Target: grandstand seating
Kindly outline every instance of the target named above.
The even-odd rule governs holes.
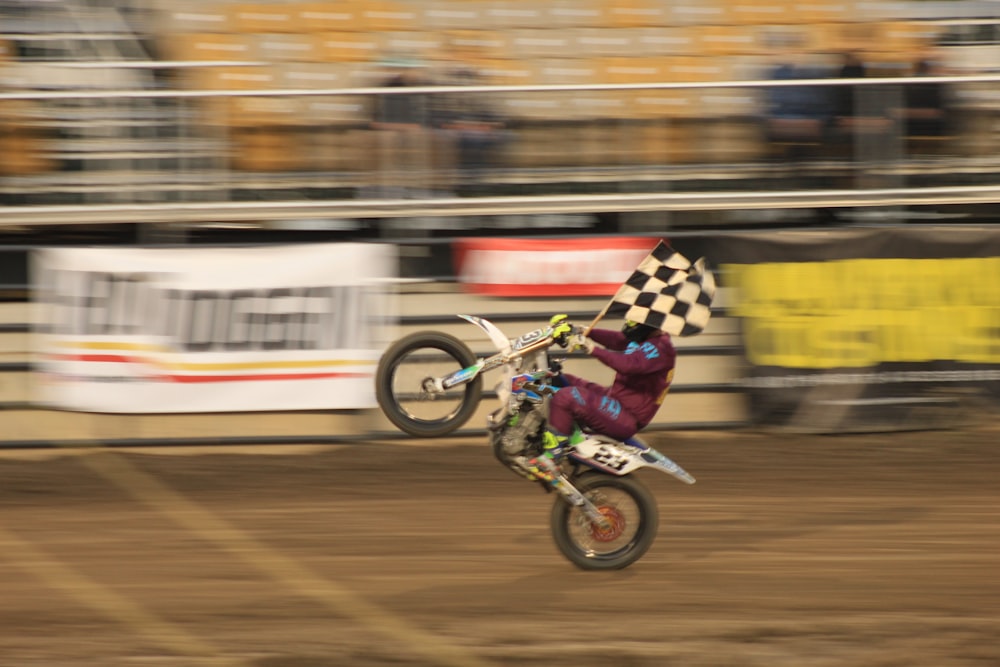
[[[178,2],[163,11],[174,58],[198,61],[243,59],[248,62],[353,64],[370,76],[385,56],[404,55],[434,66],[448,59],[461,58],[487,75],[487,83],[510,84],[554,83],[552,60],[618,59],[612,67],[584,67],[586,75],[568,74],[567,81],[583,83],[652,82],[656,77],[645,75],[652,57],[681,57],[689,59],[656,66],[672,81],[719,80],[719,72],[733,72],[724,61],[736,57],[761,58],[774,55],[776,44],[795,42],[810,52],[879,48],[881,58],[895,57],[903,64],[932,36],[907,23],[872,24],[862,21],[853,9],[858,0],[771,0],[754,4],[729,0],[544,0],[540,2],[472,0],[350,0],[335,2]],[[534,94],[532,102],[517,98],[505,107],[516,119],[535,120],[551,106]],[[664,117],[703,113],[698,95],[682,104],[663,104]],[[638,113],[642,116],[656,115],[654,103]],[[620,105],[596,105],[610,113]],[[572,72],[582,68],[574,63],[561,68]],[[288,80],[275,76],[275,85],[284,87]],[[632,70],[634,78],[620,74]],[[548,66],[549,75],[537,70]]]
[[[158,42],[158,57],[180,63],[172,82],[188,90],[246,92],[238,96],[204,100],[197,106],[207,127],[220,128],[230,145],[228,165],[250,171],[371,170],[364,137],[371,97],[343,95],[284,97],[254,96],[251,91],[345,89],[379,85],[387,59],[408,58],[427,66],[433,76],[459,63],[480,71],[484,83],[505,85],[596,84],[647,84],[663,82],[723,81],[760,78],[775,55],[789,49],[826,55],[854,49],[875,53],[881,63],[909,63],[934,36],[925,24],[895,20],[887,3],[860,0],[529,0],[144,0],[156,12],[147,29]],[[539,167],[602,164],[645,165],[761,159],[767,150],[753,122],[762,107],[754,89],[702,89],[507,93],[489,98],[517,132],[504,154],[508,167]],[[8,119],[3,137],[18,134],[18,146],[41,140]],[[57,167],[52,161],[15,166],[21,172]],[[11,58],[10,47],[0,38],[0,64]]]
[[[45,135],[33,120],[35,116],[34,105],[24,100],[0,101],[0,162],[0,176],[15,174],[37,174],[51,171],[55,166],[55,161],[46,156]],[[14,45],[9,39],[0,38],[0,92],[12,82],[3,74],[10,70],[9,63],[16,57]]]
[[[33,105],[19,101],[15,103],[0,104],[0,175],[17,174],[29,175],[50,172],[56,167],[55,162],[46,152],[46,134],[33,122],[34,112]]]

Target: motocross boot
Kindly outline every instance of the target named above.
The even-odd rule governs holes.
[[[528,470],[536,480],[544,481],[555,485],[560,472],[558,462],[565,454],[568,446],[582,440],[582,432],[577,428],[571,436],[560,435],[548,430],[544,431],[542,438],[542,455],[528,460]]]

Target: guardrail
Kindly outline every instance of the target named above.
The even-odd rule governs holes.
[[[646,163],[529,170],[498,176],[494,184],[509,179],[518,188],[537,180],[551,185],[527,195],[496,196],[479,193],[397,199],[364,191],[349,167],[339,172],[241,173],[221,159],[221,171],[201,171],[196,160],[178,162],[174,168],[151,171],[139,187],[126,190],[123,183],[104,183],[114,200],[51,205],[33,201],[0,206],[0,226],[80,225],[142,223],[151,224],[261,223],[267,221],[372,219],[414,217],[448,218],[510,214],[535,214],[766,209],[799,209],[995,203],[1000,197],[1000,166],[986,154],[953,156],[936,164],[911,164],[898,133],[875,142],[855,138],[855,147],[871,153],[876,142],[882,155],[849,156],[840,164],[848,170],[836,178],[816,181],[827,187],[789,186],[788,176],[827,174],[832,165],[826,160],[783,165],[780,160],[720,161],[678,163],[668,156]],[[988,86],[1000,81],[1000,75],[893,77],[651,83],[495,86],[417,86],[401,88],[214,90],[28,91],[0,92],[0,101],[55,103],[93,99],[113,105],[133,101],[169,101],[183,105],[236,98],[275,99],[370,97],[392,95],[556,95],[672,93],[712,90],[753,92],[791,87],[856,87],[900,90],[903,86],[928,83],[964,87]],[[7,191],[15,196],[21,186],[44,199],[46,180],[8,178]],[[997,114],[996,105],[967,101],[959,107],[992,120]],[[101,174],[84,172],[72,177],[80,182],[74,186],[85,197]],[[634,125],[612,115],[601,121],[616,123],[612,137],[626,137]],[[585,183],[590,191],[564,195],[554,191],[573,183]],[[748,121],[764,117],[765,109],[739,111],[733,117]],[[975,183],[955,182],[954,173],[975,170]],[[184,123],[211,126],[195,114],[186,114]],[[703,120],[726,122],[726,112]],[[328,191],[340,186],[348,190],[332,197]],[[666,117],[655,120],[667,125],[678,120]],[[965,140],[971,147],[977,143],[974,133]],[[271,201],[253,200],[263,191]],[[992,121],[980,131],[992,133]],[[762,179],[770,184],[760,192]],[[559,118],[545,120],[558,126]],[[188,188],[201,192],[187,196]],[[306,196],[301,191],[316,188]]]
[[[633,194],[496,197],[380,200],[259,202],[206,204],[140,204],[71,206],[0,207],[0,225],[26,225],[30,226],[153,223],[211,223],[295,220],[320,218],[407,218],[425,216],[457,217],[485,215],[544,214],[572,213],[745,210],[917,206],[997,203],[1000,199],[1000,184],[975,186],[893,188],[863,190],[843,189],[790,192],[638,193]]]

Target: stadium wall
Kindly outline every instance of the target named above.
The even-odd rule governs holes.
[[[650,430],[753,427],[826,433],[936,427],[967,417],[969,407],[996,403],[1000,362],[995,350],[1000,311],[994,293],[1000,279],[1000,229],[954,226],[682,235],[671,242],[687,256],[709,256],[721,283],[710,328],[701,336],[679,340],[678,375],[668,400]],[[51,409],[38,404],[31,332],[35,319],[30,303],[16,298],[0,303],[0,446],[21,447],[97,444],[316,442],[403,437],[374,409],[184,414],[111,414]],[[589,322],[606,302],[605,296],[505,296],[479,294],[449,265],[452,275],[399,281],[398,325],[392,339],[423,328],[444,331],[465,339],[478,355],[491,352],[487,338],[454,315],[467,312],[495,320],[511,336],[539,327],[555,312],[567,312],[578,322]],[[590,359],[570,357],[570,369],[601,382],[611,380],[608,371]],[[490,407],[489,399],[460,433],[478,433]]]

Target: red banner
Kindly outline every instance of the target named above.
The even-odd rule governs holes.
[[[454,245],[456,273],[460,282],[468,292],[494,296],[611,296],[652,249],[656,246],[659,239],[635,237],[591,237],[574,239],[522,239],[474,238],[457,240]]]

